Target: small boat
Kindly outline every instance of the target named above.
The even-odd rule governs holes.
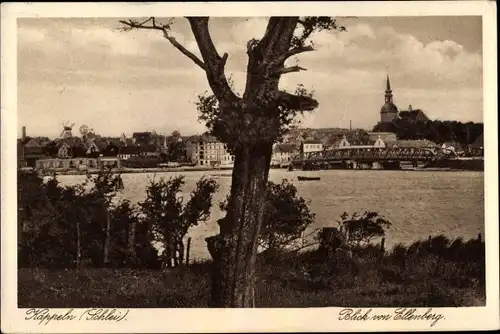
[[[297,177],[298,181],[308,181],[319,180],[322,178],[318,177],[309,177],[303,176],[299,176]]]

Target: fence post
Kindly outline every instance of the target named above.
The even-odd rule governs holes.
[[[189,237],[187,241],[186,258],[186,265],[189,265],[190,250],[191,242],[191,237]]]
[[[331,227],[323,227],[321,235],[322,235],[320,247],[322,249],[325,251],[325,258],[327,259],[331,259],[337,248],[341,245],[339,237],[337,228]]]
[[[385,252],[385,238],[382,238],[380,246],[380,250],[382,254]]]

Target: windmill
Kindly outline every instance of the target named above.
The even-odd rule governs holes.
[[[71,125],[70,126],[68,121],[64,122],[62,122],[63,127],[63,131],[61,133],[60,138],[63,139],[72,138],[72,129],[75,124],[76,123],[71,123]]]
[[[80,134],[82,138],[85,138],[89,132],[89,127],[86,125],[81,125],[79,129]]]

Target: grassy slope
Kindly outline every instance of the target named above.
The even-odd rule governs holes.
[[[439,260],[435,255],[420,256],[403,265],[392,255],[386,255],[381,259],[368,255],[353,259],[338,255],[329,262],[314,260],[314,252],[297,256],[270,261],[261,260],[258,268],[257,307],[312,307],[331,306],[348,307],[449,306],[476,306],[485,305],[484,264],[468,261]],[[118,269],[91,269],[52,271],[40,269],[22,269],[18,270],[19,282],[19,307],[112,307],[133,308],[206,307],[209,296],[209,280],[210,262],[170,270],[166,272],[142,270]]]

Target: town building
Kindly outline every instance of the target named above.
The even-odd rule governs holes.
[[[391,89],[389,76],[387,74],[386,88],[384,98],[385,96],[385,103],[381,108],[380,112],[381,116],[380,121],[382,123],[389,123],[393,121],[397,115],[398,113],[398,109],[396,105],[394,104],[393,100],[392,89]]]
[[[166,146],[166,136],[157,134],[155,131],[150,132],[134,132],[132,136],[132,144],[138,146],[154,146],[158,148]],[[122,138],[120,138],[120,141],[125,141],[128,145],[126,137],[124,140],[124,136],[122,133]]]
[[[425,148],[434,149],[438,148],[437,144],[431,141],[427,140],[396,140],[398,139],[390,140],[385,140],[380,136],[369,145],[352,145],[347,139],[344,135],[343,138],[333,145],[331,149],[354,148],[397,148],[395,147],[404,148]]]
[[[348,147],[351,145],[349,141],[347,139],[346,135],[344,134],[341,138],[340,140],[336,140],[331,146],[333,148],[337,148]]]
[[[374,142],[379,138],[381,138],[384,142],[389,141],[396,141],[397,139],[396,134],[392,132],[367,132],[368,138],[370,142]]]
[[[68,158],[64,159],[60,158],[48,158],[40,159],[36,161],[36,170],[51,171],[76,170],[86,170],[95,169],[99,168],[99,162],[98,158],[90,158],[80,157],[78,158]]]
[[[132,145],[134,146],[123,146],[119,147],[118,153],[117,156],[122,160],[126,160],[139,156],[141,151],[140,150],[138,146]]]
[[[140,146],[151,145],[152,141],[153,141],[153,137],[151,132],[134,132],[132,136],[133,141],[134,145]]]
[[[228,152],[226,145],[215,138],[214,136],[204,134],[200,136],[193,136],[186,141],[186,150],[189,158],[193,164],[201,166],[226,167],[232,167],[234,164],[234,156]]]
[[[34,168],[37,160],[45,157],[47,154],[45,147],[50,141],[50,139],[46,137],[31,137],[27,136],[26,131],[26,127],[23,125],[21,138],[17,140],[17,158],[18,168],[22,168],[26,167],[30,168]]]
[[[271,166],[283,167],[287,167],[289,163],[295,156],[299,154],[299,148],[296,144],[290,143],[278,143],[273,145],[273,152],[271,160]]]
[[[301,142],[300,153],[304,154],[307,153],[314,152],[323,151],[324,147],[322,142],[320,140],[312,139],[307,139]]]
[[[380,111],[380,122],[378,125],[378,131],[384,133],[393,132],[403,123],[424,123],[430,120],[429,118],[422,109],[413,109],[411,105],[409,105],[407,110],[398,110],[398,109],[393,100],[393,96],[389,76],[387,74],[385,96],[384,94],[385,102]]]
[[[44,147],[46,143],[38,138],[28,138],[21,142],[21,153],[24,157],[22,158],[24,166],[29,167],[35,167],[36,162],[37,160],[45,157],[46,153]]]

